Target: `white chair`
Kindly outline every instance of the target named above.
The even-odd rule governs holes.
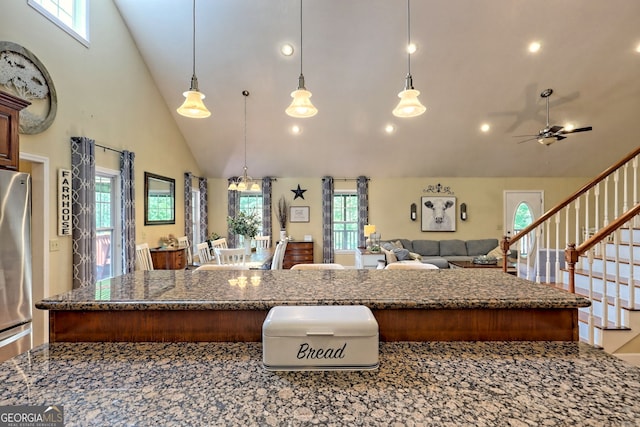
[[[271,264],[271,270],[279,270],[283,269],[283,262],[287,244],[288,240],[283,240],[278,242],[275,249]]]
[[[418,262],[410,261],[412,262],[395,262],[389,264],[384,268],[388,270],[397,269],[440,269],[435,265],[426,263]]]
[[[150,252],[149,247],[147,243],[141,244],[136,244],[136,259],[138,266],[138,270],[150,271],[154,270],[153,263]]]
[[[213,249],[218,248],[227,249],[228,247],[227,239],[225,238],[221,238],[211,241],[211,244]]]
[[[218,266],[219,265],[224,265],[245,266],[245,248],[236,248],[232,249],[228,248],[214,248],[215,253]]]
[[[211,256],[211,254],[208,243],[207,242],[203,242],[196,245],[196,247],[200,263],[200,264],[211,263],[213,260]]]
[[[226,264],[222,265],[216,264],[203,264],[195,269],[194,271],[210,270],[249,270],[249,266],[245,265],[238,265]]]
[[[178,244],[178,248],[186,248],[187,262],[188,266],[193,264],[193,259],[191,249],[188,238],[187,236],[177,237]]]
[[[343,270],[344,266],[340,264],[334,263],[303,263],[299,264],[296,264],[291,267],[291,270]]]
[[[254,239],[256,243],[256,250],[269,249],[271,246],[271,236],[255,236]]]

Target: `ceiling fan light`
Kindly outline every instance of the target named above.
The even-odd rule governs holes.
[[[310,92],[305,89],[297,89],[291,93],[292,101],[288,108],[285,110],[286,114],[292,117],[301,118],[305,118],[312,117],[316,115],[318,111],[316,107],[311,103],[310,98],[312,96],[311,92]]]
[[[418,90],[412,89],[405,89],[398,94],[400,101],[392,112],[394,116],[403,118],[414,117],[421,115],[426,111],[426,107],[419,101],[418,97],[420,93]]]
[[[181,106],[176,110],[180,115],[191,118],[208,118],[211,114],[202,101],[206,96],[200,92],[196,90],[190,90],[183,93],[185,100]]]

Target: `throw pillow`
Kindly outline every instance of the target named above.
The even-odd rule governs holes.
[[[489,251],[486,255],[490,257],[494,257],[499,260],[503,259],[502,250],[499,246]]]
[[[395,256],[398,261],[402,261],[411,259],[410,256],[410,252],[406,249],[395,248],[392,252]]]
[[[392,250],[389,250],[382,246],[382,250],[385,255],[387,265],[391,263],[396,262],[398,261],[395,255]]]
[[[422,256],[420,254],[412,252],[410,252],[409,255],[412,260],[422,261]]]

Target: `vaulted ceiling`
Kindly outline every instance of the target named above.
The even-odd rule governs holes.
[[[244,90],[248,90],[246,132],[248,174],[253,176],[306,177],[330,176],[413,177],[429,176],[488,177],[551,177],[595,175],[640,144],[636,129],[640,113],[640,2],[635,0],[594,1],[574,0],[447,0],[414,0],[411,4],[411,39],[419,48],[411,58],[411,74],[427,113],[415,118],[399,119],[392,115],[407,72],[407,4],[405,0],[303,0],[303,72],[318,113],[314,118],[294,119],[284,114],[300,72],[300,1],[294,0],[196,0],[196,75],[212,116],[206,119],[186,119],[174,111],[184,100],[182,93],[188,89],[192,72],[192,0],[114,0],[170,110],[206,177],[227,177],[241,174],[244,161]],[[534,140],[523,143],[515,135],[535,134],[546,125],[545,101],[539,94],[549,87],[555,91],[550,99],[551,124],[593,126],[593,131],[576,134],[546,147]],[[288,58],[278,51],[283,43],[294,45],[295,53]],[[527,46],[535,40],[542,46],[537,53],[530,53]],[[490,124],[489,132],[479,130],[483,123]],[[299,135],[291,132],[293,124],[301,128]],[[395,127],[391,134],[384,132],[387,125]]]

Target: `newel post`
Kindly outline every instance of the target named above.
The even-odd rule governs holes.
[[[576,243],[570,243],[565,250],[565,260],[568,265],[569,279],[569,290],[571,293],[575,293],[575,265],[579,259],[579,255],[576,249]]]
[[[503,236],[503,238],[500,242],[500,247],[502,251],[503,259],[503,272],[507,272],[508,265],[508,261],[507,254],[509,252],[510,238],[509,236]]]

